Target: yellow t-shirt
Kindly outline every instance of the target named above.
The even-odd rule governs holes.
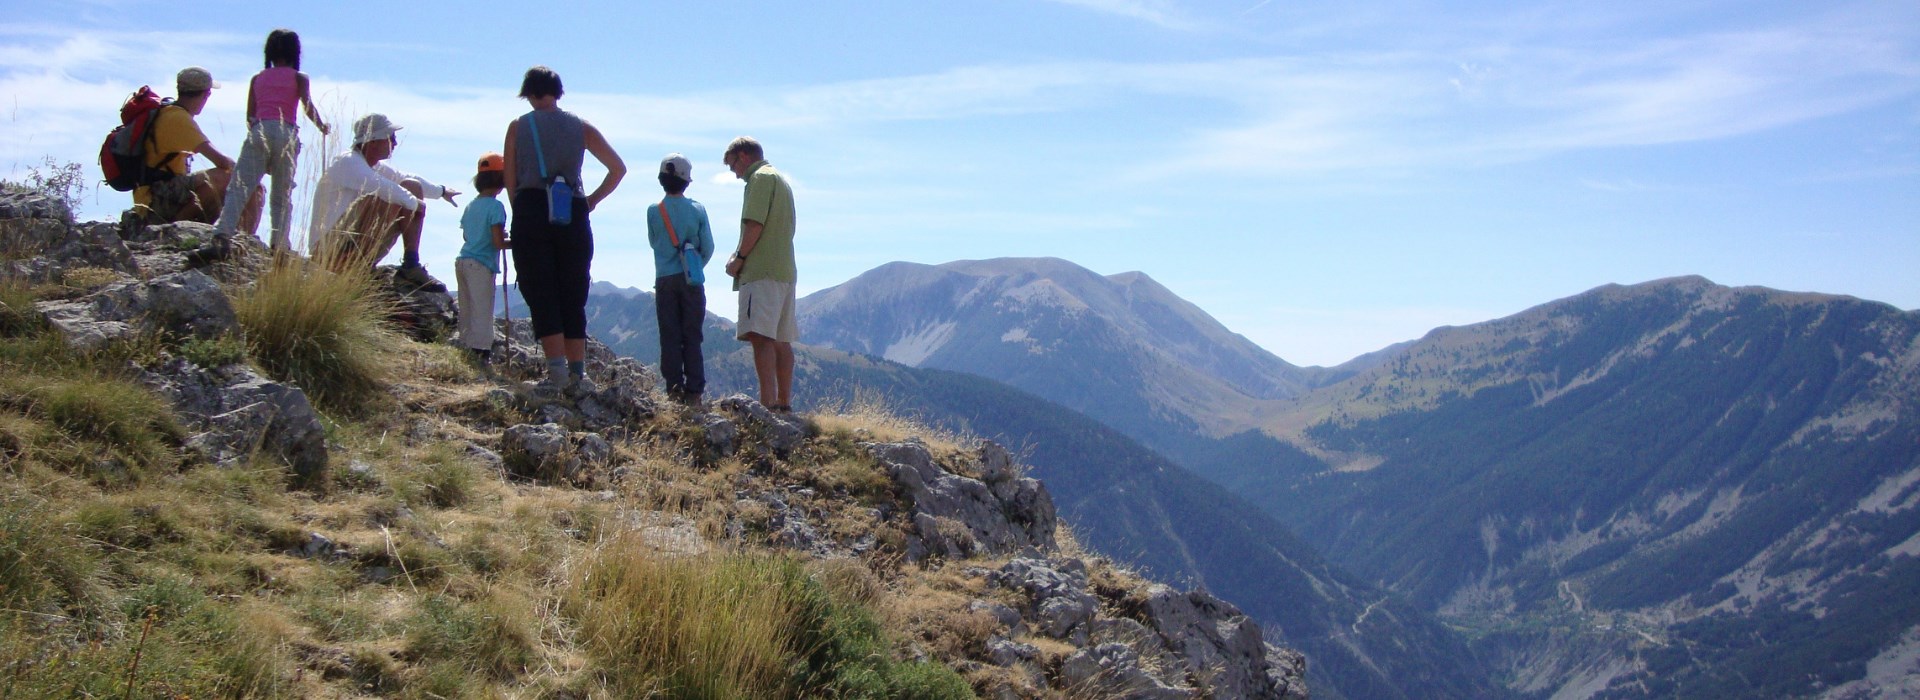
[[[184,176],[189,172],[189,157],[200,145],[208,140],[198,126],[192,114],[184,108],[173,106],[163,107],[152,125],[153,147],[147,154],[146,162],[149,167],[157,167],[168,153],[179,153],[165,167],[177,175]],[[144,205],[150,203],[151,193],[146,185],[134,190],[134,203]]]

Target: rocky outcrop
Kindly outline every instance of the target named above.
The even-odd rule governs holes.
[[[1029,547],[1052,550],[1057,517],[1052,501],[1039,481],[1020,476],[1013,467],[1011,456],[1004,448],[990,442],[983,443],[976,454],[979,479],[954,473],[937,466],[925,442],[912,441],[863,445],[887,470],[912,505],[913,537],[909,540],[907,555],[912,561],[934,556],[957,559],[978,554],[1001,554]]]
[[[223,290],[211,277],[196,269],[142,281],[120,282],[75,300],[38,302],[36,308],[50,325],[60,332],[70,346],[82,351],[96,349],[111,342],[157,332],[166,332],[205,338],[214,338],[234,332],[238,327],[234,310]]]
[[[214,369],[203,368],[175,357],[140,373],[143,383],[170,401],[179,419],[195,432],[187,443],[211,461],[226,466],[240,465],[258,452],[284,461],[298,476],[322,475],[328,463],[324,427],[304,392],[292,385],[270,380],[246,366],[236,364]]]
[[[996,614],[1014,635],[1026,630],[1079,647],[1062,661],[1054,683],[1073,692],[1112,698],[1306,698],[1304,656],[1264,643],[1259,626],[1238,609],[1202,591],[1181,592],[1161,584],[1149,584],[1116,600],[1102,600],[1089,582],[1086,564],[1077,558],[1016,558],[997,570],[981,571],[993,587],[1014,592],[1021,608]],[[1031,647],[1002,636],[988,642],[992,663],[1011,668],[1029,667],[1033,662]],[[997,605],[979,601],[979,608],[992,611]],[[1116,616],[1108,610],[1126,611]]]

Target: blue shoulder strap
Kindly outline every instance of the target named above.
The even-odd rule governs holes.
[[[535,145],[536,154],[540,169],[541,177],[543,181],[548,180],[548,174],[546,165],[544,159],[544,150],[540,144],[540,140],[537,127],[537,123],[533,118],[533,113],[529,113],[524,117],[531,131]]]

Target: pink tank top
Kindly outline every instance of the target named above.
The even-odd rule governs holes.
[[[251,87],[255,109],[252,117],[257,121],[278,120],[297,126],[298,80],[298,71],[290,67],[274,67],[263,70],[252,79]]]

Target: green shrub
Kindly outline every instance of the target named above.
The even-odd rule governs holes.
[[[394,366],[402,338],[388,322],[390,302],[379,294],[368,272],[356,266],[337,273],[301,259],[287,259],[278,261],[235,301],[235,309],[253,358],[274,378],[300,385],[322,408],[352,415],[365,414],[381,396],[381,387]]]
[[[183,358],[203,368],[214,369],[234,364],[244,363],[248,358],[247,343],[238,337],[228,335],[210,339],[194,337],[182,341],[177,348]]]

